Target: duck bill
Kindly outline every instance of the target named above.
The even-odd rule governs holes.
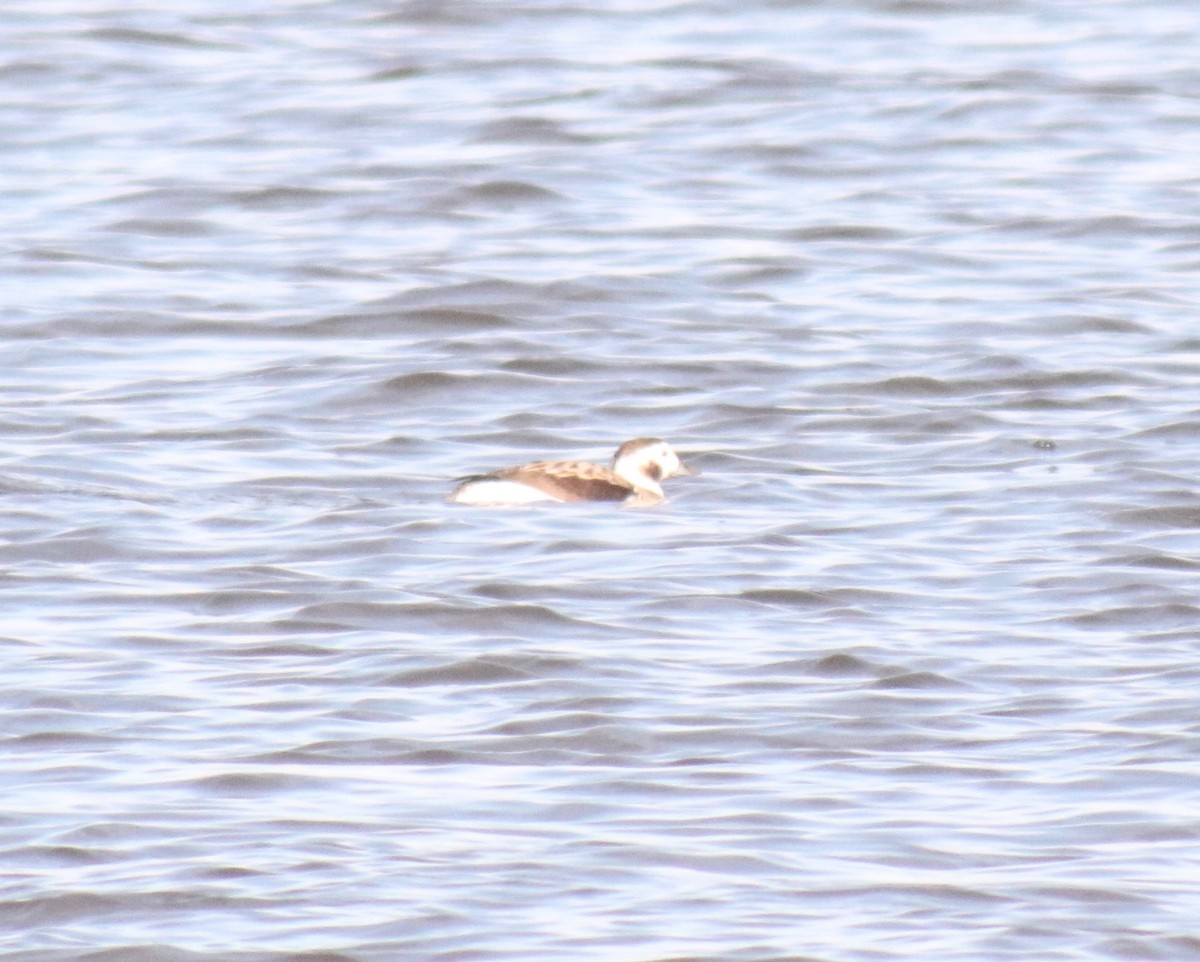
[[[680,462],[677,468],[671,471],[670,476],[693,476],[701,474],[700,470],[684,463]]]

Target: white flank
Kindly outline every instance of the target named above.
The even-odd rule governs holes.
[[[502,479],[487,479],[467,482],[453,491],[447,500],[454,503],[484,505],[524,504],[545,501],[558,501],[553,496],[530,486]]]

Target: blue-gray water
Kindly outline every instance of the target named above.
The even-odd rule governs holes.
[[[0,748],[0,953],[7,962],[808,962],[1200,960],[1200,20],[1192,0],[505,2],[23,0],[0,9],[0,371]],[[705,472],[669,485],[670,504],[647,512],[588,505],[485,510],[443,504],[454,477],[539,457],[606,457],[622,439],[664,436]]]

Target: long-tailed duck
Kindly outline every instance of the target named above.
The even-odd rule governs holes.
[[[486,474],[464,477],[446,500],[456,503],[484,505],[522,504],[541,501],[562,502],[597,501],[621,502],[631,506],[649,506],[661,503],[665,498],[659,482],[668,477],[692,475],[698,472],[683,464],[668,444],[661,440],[652,438],[638,438],[624,443],[617,450],[609,467],[573,460],[535,462]]]

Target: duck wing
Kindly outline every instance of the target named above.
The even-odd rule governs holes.
[[[535,488],[561,501],[623,501],[636,491],[633,486],[616,475],[608,468],[582,461],[544,461],[523,465],[498,472],[495,476]]]

